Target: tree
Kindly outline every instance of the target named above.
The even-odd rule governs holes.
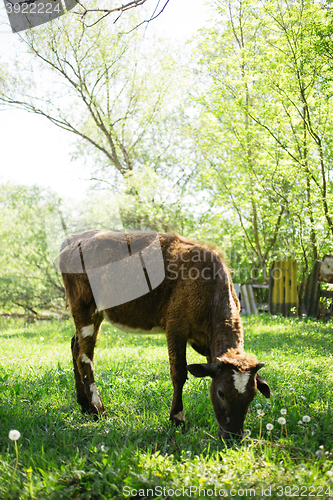
[[[140,6],[147,4],[147,0],[131,0],[130,2],[110,8],[87,8],[81,1],[75,0],[73,1],[80,8],[74,13],[78,16],[80,20],[86,27],[90,27],[96,24],[102,20],[106,17],[113,13],[117,13],[119,14],[114,23],[118,20],[123,13]],[[161,0],[158,0],[151,16],[143,21],[139,22],[137,26],[143,24],[148,23],[159,16],[164,10],[169,2],[169,0],[164,0],[161,7]],[[95,15],[95,20],[88,23],[90,24],[86,24],[85,21],[86,15],[92,13]],[[37,0],[35,0],[27,0],[33,2]]]
[[[138,30],[126,35],[112,29],[106,20],[87,30],[84,25],[73,22],[73,17],[64,16],[38,30],[30,30],[22,40],[23,47],[27,48],[30,55],[22,58],[23,49],[19,55],[11,77],[0,83],[0,101],[3,107],[13,106],[44,116],[54,124],[74,134],[78,140],[77,154],[83,154],[89,163],[93,157],[94,169],[114,170],[122,175],[142,165],[140,153],[148,149],[151,129],[158,126],[164,103],[176,93],[176,85],[179,81],[180,72],[175,74],[175,60],[158,45],[158,55],[151,46],[145,45]],[[46,88],[45,81],[50,82]]]
[[[329,246],[326,238],[331,229],[331,207],[329,202],[330,150],[329,116],[331,112],[331,105],[323,91],[326,67],[320,58],[313,59],[314,25],[323,21],[320,4],[308,0],[299,3],[267,1],[259,4],[250,0],[216,2],[220,22],[203,37],[199,51],[203,72],[208,72],[211,79],[210,89],[198,98],[203,110],[197,133],[199,144],[206,158],[206,165],[201,174],[201,185],[211,192],[215,210],[225,206],[226,219],[237,217],[244,237],[242,247],[250,262],[252,253],[265,280],[267,264],[277,251],[301,257],[306,267],[309,259],[314,260]],[[317,229],[326,225],[324,238]]]
[[[308,0],[304,0],[298,4],[286,1],[282,4],[267,3],[266,10],[268,17],[266,34],[269,45],[268,57],[274,56],[275,65],[268,65],[266,73],[266,87],[273,97],[273,102],[282,112],[284,123],[273,121],[270,106],[266,106],[265,118],[254,116],[259,125],[265,129],[285,153],[292,164],[295,177],[300,180],[306,194],[306,218],[304,222],[310,226],[310,236],[313,259],[317,259],[322,244],[317,230],[318,224],[322,225],[326,235],[332,238],[333,234],[332,215],[333,206],[330,202],[332,192],[329,181],[331,174],[330,160],[331,152],[331,120],[332,106],[329,97],[329,67],[326,61],[315,52],[314,48],[318,42],[318,29],[325,21],[324,11],[320,4]]]
[[[59,204],[59,200],[55,195],[36,186],[28,187],[5,184],[0,186],[0,307],[2,313],[25,313],[37,315],[53,312],[64,313],[64,289],[60,275],[53,267],[49,254],[45,231],[45,220]]]
[[[245,0],[237,2],[219,2],[218,11],[220,20],[216,27],[208,31],[200,45],[200,52],[202,71],[209,74],[211,78],[210,90],[197,98],[204,110],[200,120],[197,134],[200,146],[206,158],[206,167],[202,173],[201,185],[211,191],[214,207],[227,207],[227,215],[224,219],[238,218],[243,236],[242,248],[246,253],[248,262],[252,262],[252,267],[259,268],[263,279],[267,281],[267,264],[272,252],[276,249],[277,237],[282,225],[282,218],[286,213],[286,203],[280,203],[276,188],[277,182],[286,184],[285,179],[276,180],[274,173],[278,167],[279,155],[274,146],[266,137],[264,141],[260,129],[250,116],[254,109],[258,109],[262,95],[262,90],[254,85],[257,68],[257,54],[260,49],[258,34],[261,29],[261,20],[256,17],[253,5]],[[231,226],[235,227],[236,219]]]
[[[117,16],[113,23],[116,23],[122,15],[126,12],[149,3],[148,0],[131,0],[126,3],[100,7],[96,4],[87,8],[81,0],[65,0],[66,11],[76,16],[85,27],[89,27],[93,26],[112,14],[116,14]],[[50,21],[50,11],[47,5],[44,6],[43,0],[19,0],[14,2],[7,0],[5,4],[10,20],[12,27],[15,32],[34,27],[44,23]],[[137,24],[137,26],[148,23],[160,15],[164,10],[170,0],[165,0],[164,4],[160,6],[160,0],[158,0],[151,15],[146,19]],[[51,18],[54,19],[64,14],[65,12],[61,3],[58,3]],[[35,18],[36,10],[32,10],[32,4],[39,4],[38,15]],[[45,11],[49,12],[43,20],[43,15]],[[12,14],[19,14],[15,17],[12,17]],[[30,10],[33,14],[29,16]],[[40,8],[40,2],[42,5]]]

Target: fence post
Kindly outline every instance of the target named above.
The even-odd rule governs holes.
[[[285,317],[291,315],[291,309],[298,306],[297,285],[297,262],[291,259],[286,260],[277,260],[273,262],[270,272],[269,289],[269,309],[272,314],[282,313]]]
[[[301,288],[300,293],[300,300],[302,303],[301,313],[304,311],[307,316],[317,317],[320,297],[320,283],[318,280],[319,270],[320,272],[321,261],[317,260],[314,264],[314,266],[310,274],[304,279],[304,284]]]

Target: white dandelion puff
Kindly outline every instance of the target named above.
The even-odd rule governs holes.
[[[13,441],[18,441],[16,440],[20,439],[21,435],[19,431],[17,430],[11,430],[9,433],[8,437]]]

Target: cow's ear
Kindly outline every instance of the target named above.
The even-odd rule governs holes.
[[[218,370],[218,365],[214,363],[212,364],[195,364],[187,365],[187,369],[193,376],[198,377],[202,377],[209,376],[213,378],[216,374]]]
[[[256,378],[257,382],[257,386],[258,390],[267,398],[270,398],[270,388],[268,384],[264,378],[259,374],[257,372]]]

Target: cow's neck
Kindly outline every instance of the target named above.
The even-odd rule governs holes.
[[[211,352],[212,360],[215,361],[216,357],[224,354],[231,348],[236,349],[240,354],[244,352],[244,343],[243,330],[241,320],[238,316],[230,319],[221,321],[218,326],[218,331],[213,332],[213,335],[211,341]]]

